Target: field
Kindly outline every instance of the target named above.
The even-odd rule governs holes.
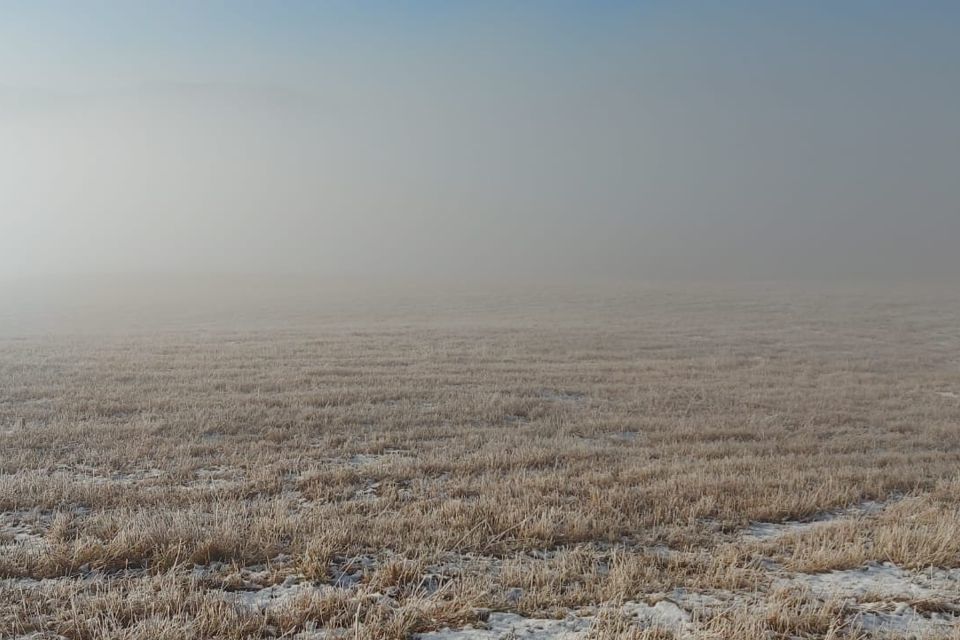
[[[719,638],[960,638],[960,294],[952,290],[914,289],[634,288],[589,291],[441,296],[322,310],[322,304],[239,316],[221,308],[174,322],[155,314],[120,331],[88,320],[82,330],[8,321],[0,352],[0,638],[217,638]]]

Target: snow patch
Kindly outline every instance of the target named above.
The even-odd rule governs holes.
[[[806,532],[822,525],[845,519],[853,519],[878,513],[900,497],[885,501],[865,501],[848,508],[819,514],[807,520],[801,521],[787,521],[778,523],[770,522],[753,522],[742,532],[742,537],[747,540],[765,541],[774,539],[789,534]]]
[[[621,610],[622,614],[635,618],[645,627],[652,626],[667,629],[679,633],[689,630],[691,623],[691,614],[672,600],[665,599],[657,602],[653,606],[640,602],[627,602]]]
[[[262,612],[272,609],[282,608],[298,597],[310,594],[321,594],[333,588],[328,585],[317,586],[309,582],[298,582],[294,579],[288,579],[284,583],[255,590],[248,590],[224,592],[224,598],[243,608],[250,609],[257,612]]]
[[[960,569],[931,569],[915,572],[906,571],[891,563],[865,565],[861,568],[818,574],[794,574],[774,584],[781,586],[803,586],[822,599],[837,598],[848,600],[847,605],[858,612],[851,617],[867,631],[881,633],[894,633],[911,637],[926,637],[942,634],[953,629],[960,629],[960,602],[956,596],[960,591]],[[933,601],[953,610],[928,613],[919,612],[912,604],[921,601]]]
[[[413,637],[423,640],[505,640],[509,639],[550,640],[571,640],[588,638],[597,621],[594,616],[579,616],[571,615],[561,620],[528,618],[512,613],[490,613],[484,628],[467,627],[455,630],[447,628],[432,632],[417,634]],[[671,600],[661,600],[652,605],[640,602],[628,602],[612,610],[643,628],[656,627],[672,631],[682,636],[692,632],[690,613]]]
[[[875,633],[896,633],[899,637],[914,638],[928,638],[932,636],[941,636],[956,628],[956,618],[946,613],[934,613],[929,616],[925,616],[919,613],[912,607],[904,603],[900,603],[893,611],[876,611],[866,610],[856,615],[854,619],[864,631]]]
[[[73,482],[80,482],[98,485],[112,484],[121,485],[129,485],[165,477],[165,472],[160,469],[154,468],[112,472],[87,465],[79,464],[75,465],[59,465],[52,470],[52,476],[65,478]]]
[[[931,569],[919,572],[906,571],[891,563],[869,564],[860,568],[816,574],[794,574],[787,579],[779,581],[780,585],[788,586],[800,584],[810,588],[813,593],[825,597],[863,598],[867,596],[880,596],[890,598],[913,599],[934,599],[942,597],[955,599],[960,590],[960,569]]]
[[[503,640],[517,638],[533,640],[571,640],[585,638],[593,624],[592,618],[581,618],[573,616],[563,620],[555,620],[527,618],[511,613],[491,613],[488,618],[486,628],[474,628],[470,626],[458,630],[446,629],[425,633],[415,634],[414,637],[423,640]]]
[[[45,544],[43,532],[52,520],[52,515],[48,512],[32,511],[10,511],[0,512],[0,549],[9,549],[15,547],[28,550],[36,550],[42,548]]]

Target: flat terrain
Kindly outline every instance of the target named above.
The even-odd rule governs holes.
[[[6,317],[0,352],[0,637],[93,639],[323,637],[463,639],[524,638],[960,638],[960,293],[898,289],[851,292],[754,289],[640,289],[502,296],[482,294],[323,310],[323,306],[238,315],[221,308],[177,323],[143,317],[120,330],[88,321],[76,330]]]

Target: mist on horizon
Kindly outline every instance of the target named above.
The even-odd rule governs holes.
[[[960,8],[951,3],[868,2],[779,4],[746,1],[701,6],[690,3],[180,3],[103,1],[80,4],[49,0],[3,2],[0,35],[0,280],[97,274],[295,274],[325,278],[473,278],[491,281],[581,279],[941,278],[960,275],[960,119]]]

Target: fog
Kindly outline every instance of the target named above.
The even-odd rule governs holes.
[[[953,3],[711,3],[505,3],[437,4],[237,3],[5,2],[0,27],[0,270],[4,280],[111,275],[265,274],[331,279],[568,280],[942,278],[960,275],[960,37],[960,12]]]

